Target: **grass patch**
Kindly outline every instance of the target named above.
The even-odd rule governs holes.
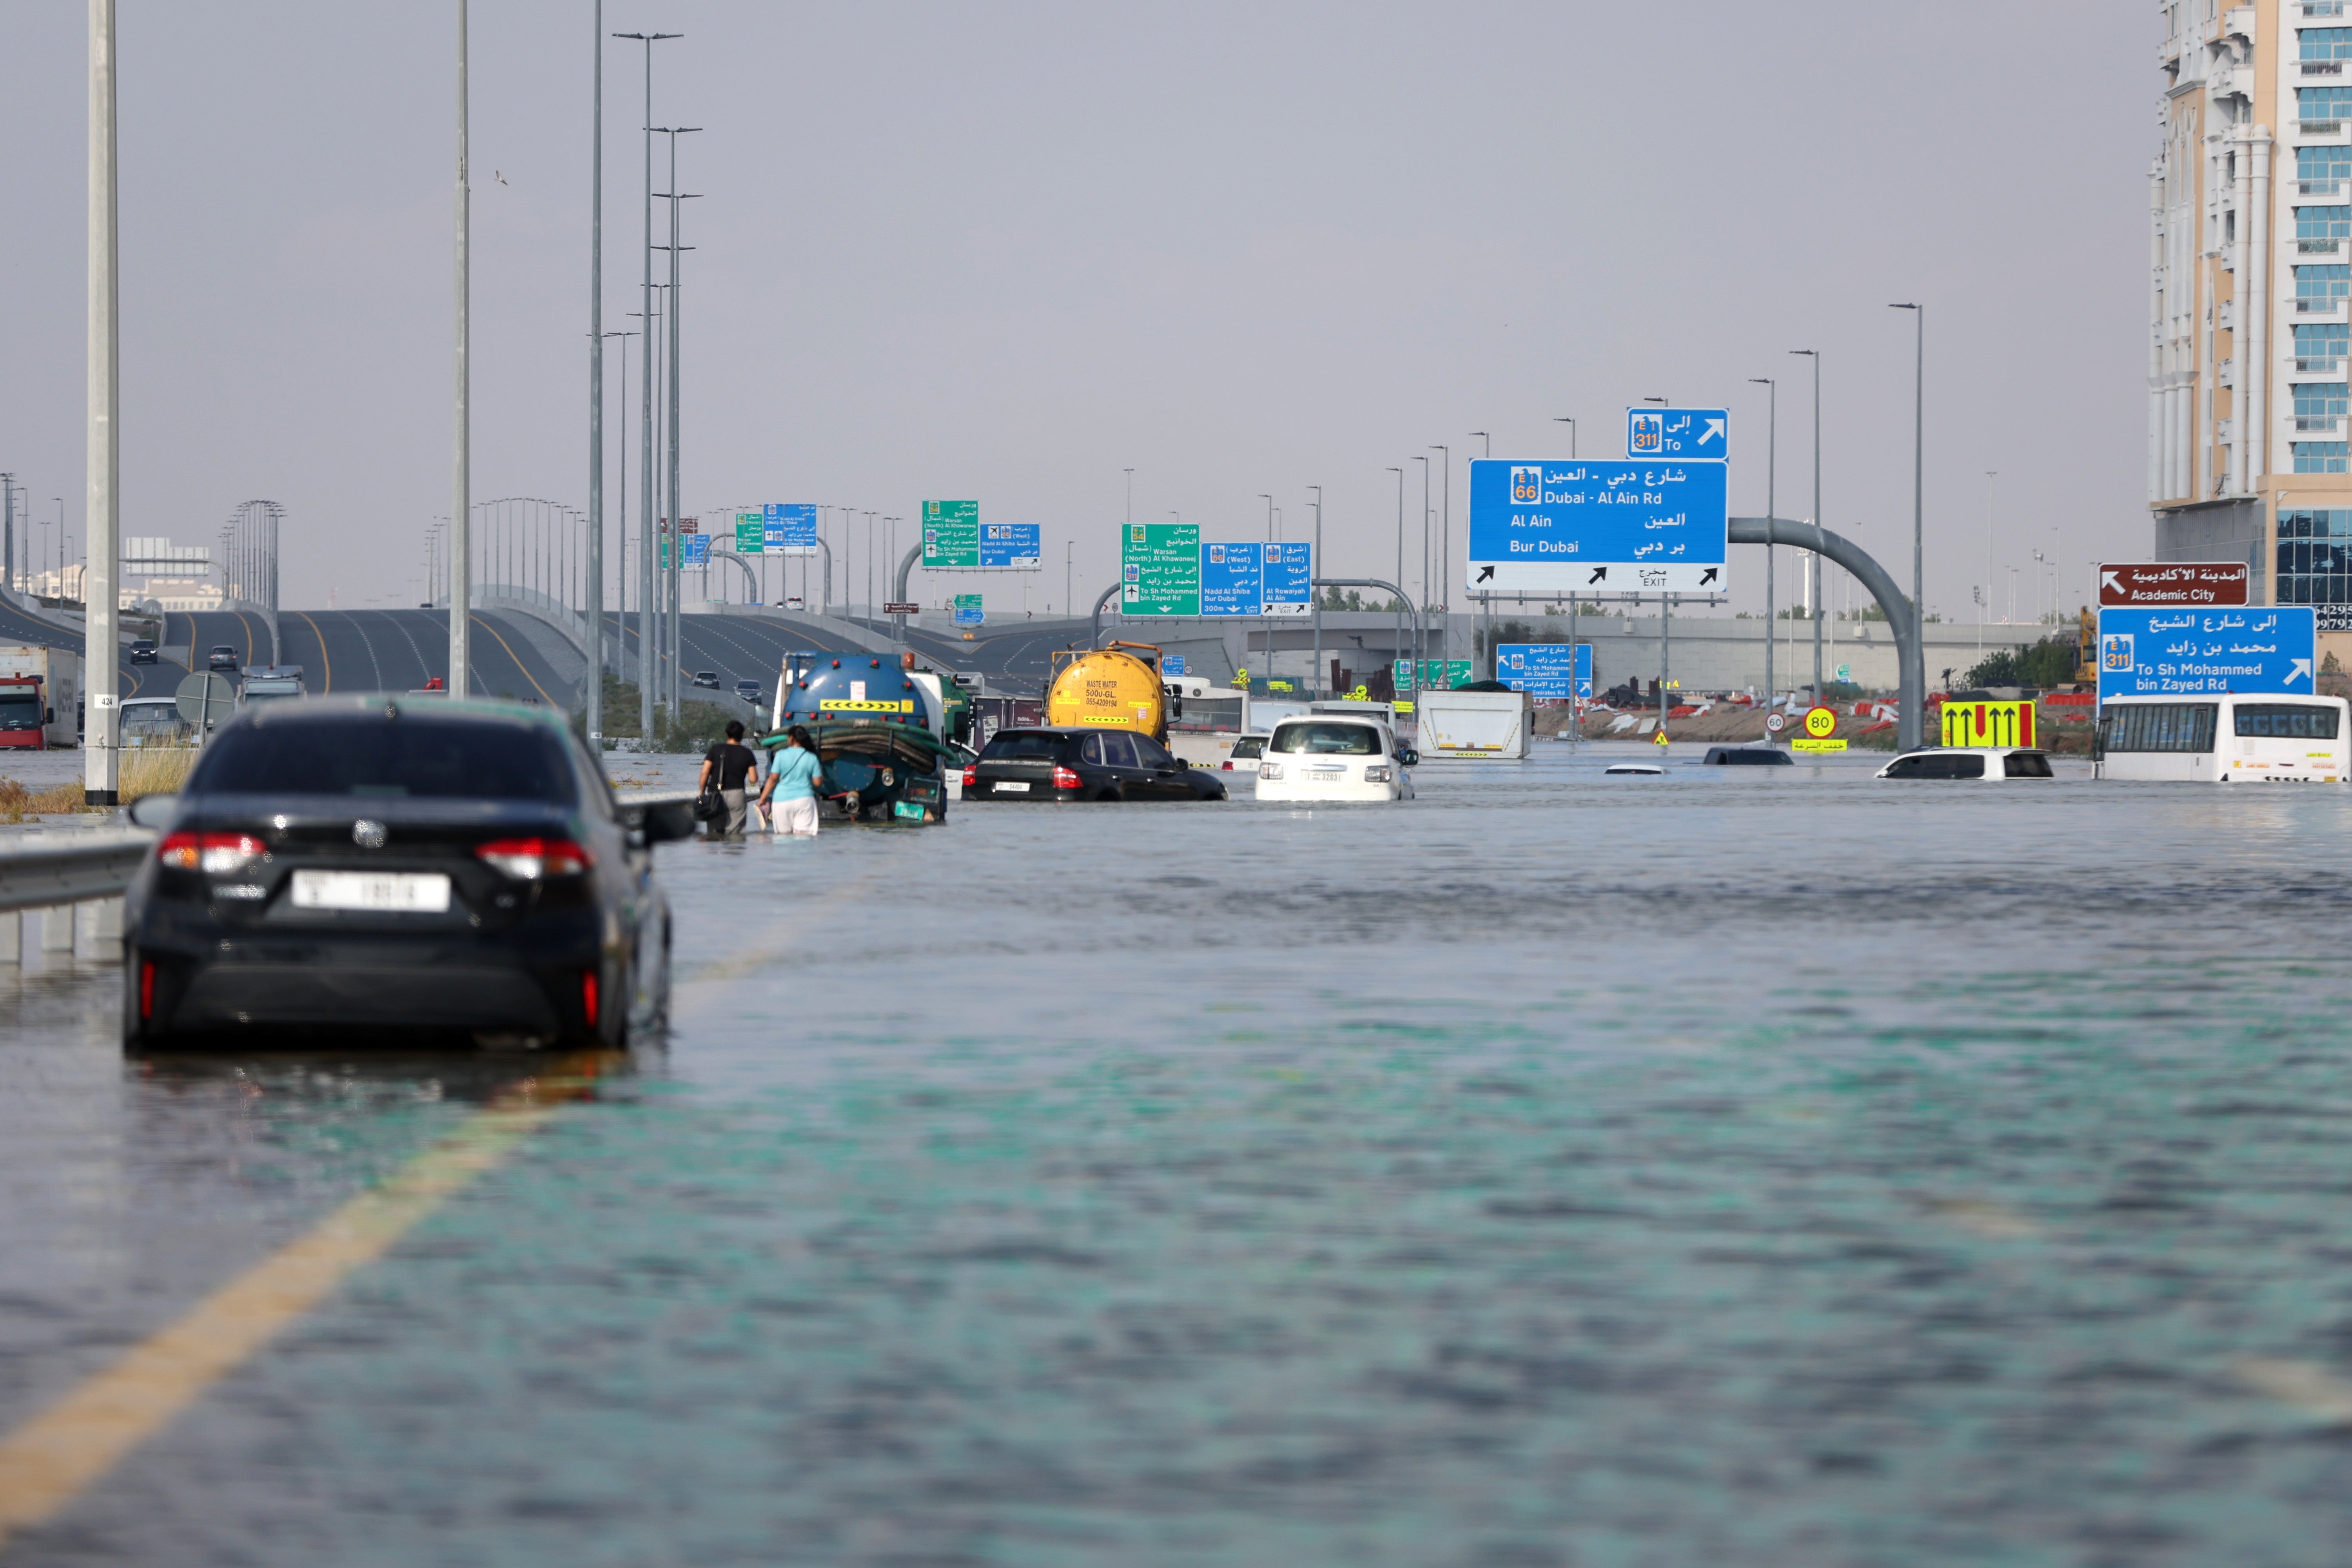
[[[124,751],[121,754],[118,796],[124,806],[149,795],[173,794],[183,789],[198,753],[194,746],[151,745]],[[36,790],[15,779],[0,779],[0,821],[21,823],[29,817],[81,814],[104,815],[108,808],[84,805],[85,784],[79,781],[68,781]]]

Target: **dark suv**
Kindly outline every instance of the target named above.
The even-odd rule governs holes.
[[[1000,731],[964,771],[963,799],[1139,800],[1224,800],[1227,790],[1213,771],[1192,768],[1148,735],[1121,730],[1035,728]]]

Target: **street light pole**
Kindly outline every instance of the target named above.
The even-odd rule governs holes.
[[[1817,350],[1791,351],[1793,356],[1809,357],[1812,365],[1813,505],[1811,521],[1816,528],[1825,526],[1821,497],[1821,358]],[[1811,562],[1811,602],[1813,608],[1813,689],[1818,702],[1823,694],[1822,612],[1826,606],[1823,580],[1823,563],[1818,552],[1814,552]]]
[[[1487,679],[1496,679],[1498,667],[1495,662],[1494,648],[1494,636],[1491,592],[1479,595],[1484,613],[1486,649]],[[1482,458],[1491,460],[1491,436],[1486,431],[1468,432],[1468,435],[1483,438]],[[1469,585],[1465,581],[1465,596]]]
[[[1315,493],[1315,527],[1312,559],[1308,574],[1313,619],[1314,664],[1313,674],[1308,689],[1311,696],[1328,695],[1321,683],[1325,677],[1321,633],[1322,601],[1313,585],[1313,579],[1326,572],[1322,555],[1321,525],[1321,486],[1306,487]]]
[[[455,320],[453,445],[448,670],[446,687],[452,697],[462,698],[469,693],[470,524],[469,311],[469,239],[467,33],[467,0],[457,0],[457,154],[455,204]]]
[[[1768,385],[1768,502],[1766,510],[1767,560],[1767,591],[1765,682],[1766,709],[1769,716],[1777,697],[1774,658],[1776,625],[1776,550],[1772,539],[1775,516],[1777,451],[1777,384],[1770,378],[1749,378],[1750,383]],[[1817,688],[1814,700],[1820,701],[1820,693]]]
[[[1450,531],[1450,447],[1440,444],[1432,447],[1443,455],[1443,482],[1441,489],[1441,530],[1435,566],[1438,578],[1437,600],[1439,610],[1439,656],[1442,665],[1450,659],[1450,577],[1451,557]]]
[[[84,583],[86,706],[85,805],[116,805],[119,778],[118,601],[120,443],[115,0],[89,0],[88,397],[86,568]]]
[[[603,686],[602,647],[604,447],[604,331],[602,328],[602,117],[604,0],[595,0],[593,14],[592,120],[592,184],[590,427],[590,476],[586,564],[588,584],[585,596],[590,638],[586,687],[585,724],[589,747],[602,759]]]
[[[1398,595],[1395,601],[1395,626],[1392,637],[1393,649],[1391,673],[1392,700],[1395,695],[1394,665],[1403,653],[1402,634],[1402,579],[1403,515],[1402,510],[1403,468],[1399,466],[1387,469],[1398,475],[1396,584]],[[1416,724],[1417,728],[1418,710],[1415,703]],[[1409,681],[1412,672],[1408,671]]]
[[[1902,302],[1889,307],[1915,312],[1915,487],[1914,564],[1912,590],[1913,644],[1915,650],[1923,647],[1925,618],[1924,595],[1924,305]],[[1899,693],[1900,729],[1898,743],[1906,751],[1921,745],[1924,716],[1924,655],[1917,669],[1904,671],[1904,687]]]

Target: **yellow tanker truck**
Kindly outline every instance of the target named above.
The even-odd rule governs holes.
[[[1047,696],[1047,721],[1050,725],[1132,730],[1145,734],[1164,744],[1168,739],[1169,701],[1161,678],[1162,650],[1155,646],[1114,641],[1098,649],[1057,651],[1051,656],[1057,666]]]

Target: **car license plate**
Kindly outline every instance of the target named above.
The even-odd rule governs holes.
[[[926,809],[920,803],[909,801],[894,802],[893,815],[897,818],[920,821],[925,816]]]
[[[991,786],[993,791],[1007,793],[1027,793],[1031,785],[1026,782],[995,781]]]
[[[402,912],[446,912],[450,904],[450,879],[440,873],[395,873],[298,870],[293,875],[292,901],[297,908]]]

